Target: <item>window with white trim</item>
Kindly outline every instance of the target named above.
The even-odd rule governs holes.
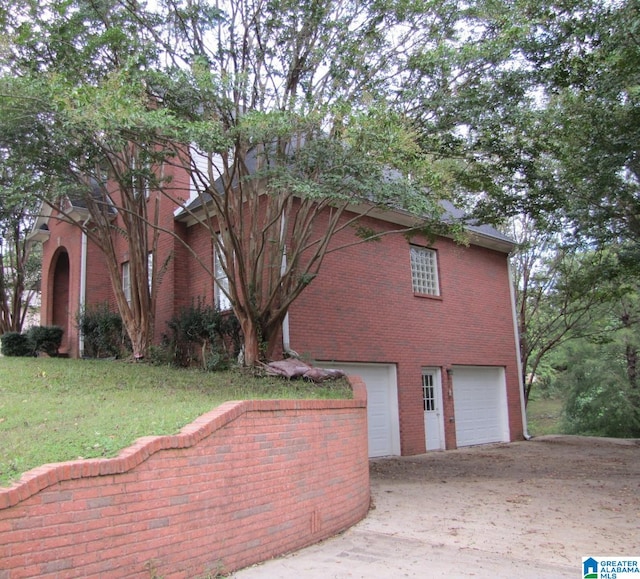
[[[135,198],[142,196],[146,199],[148,199],[150,195],[149,175],[151,171],[151,161],[142,161],[134,155],[131,160],[131,186]]]
[[[214,247],[213,255],[214,265],[214,274],[215,278],[214,287],[214,300],[216,307],[222,311],[229,310],[233,307],[228,296],[229,292],[229,280],[224,268],[224,255]]]
[[[410,248],[412,281],[414,293],[427,295],[440,296],[437,261],[437,251],[423,247],[411,245]]]
[[[422,377],[423,397],[423,403],[424,411],[434,411],[436,408],[435,377],[433,373],[428,371],[423,371]]]
[[[149,292],[153,291],[152,290],[153,280],[153,252],[149,252],[148,255],[147,274],[148,272],[148,282]]]
[[[122,264],[122,286],[127,302],[131,305],[131,287],[130,266],[130,262],[127,261]]]
[[[127,301],[130,305],[132,301],[131,278],[131,271],[130,262],[128,261],[122,263],[122,287]],[[147,266],[149,290],[150,292],[152,291],[153,273],[153,253],[149,251],[148,258],[148,262]]]

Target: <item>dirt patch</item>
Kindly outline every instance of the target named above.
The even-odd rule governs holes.
[[[430,453],[419,456],[372,460],[370,464],[372,500],[372,509],[364,520],[340,535],[300,551],[239,572],[237,579],[358,579],[410,577],[418,579],[437,577],[519,579],[572,579],[582,575],[581,558],[587,556],[640,557],[640,441],[558,436],[543,436],[530,441]]]
[[[411,457],[375,460],[371,464],[372,496],[377,513],[363,523],[381,527],[387,533],[401,532],[410,537],[461,550],[474,549],[500,556],[578,567],[581,556],[600,555],[640,555],[640,441],[561,436],[544,436],[526,442],[470,448]]]

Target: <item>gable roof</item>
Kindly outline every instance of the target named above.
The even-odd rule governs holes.
[[[457,221],[461,221],[465,222],[465,228],[469,233],[471,237],[478,241],[474,244],[490,247],[494,245],[493,249],[501,249],[511,252],[515,247],[515,241],[492,226],[485,224],[479,223],[475,220],[468,220],[467,216],[465,212],[456,207],[449,201],[441,201],[445,212],[443,217],[445,220],[449,218]],[[480,242],[481,239],[486,239],[485,245]]]
[[[463,222],[465,229],[468,233],[472,244],[492,249],[509,254],[515,247],[515,242],[495,228],[489,225],[476,222],[468,219],[465,212],[454,206],[450,201],[442,200],[443,214],[441,219],[445,222]],[[416,217],[407,211],[400,209],[380,209],[369,214],[383,221],[400,224],[409,227],[416,224]],[[191,225],[196,223],[192,216],[193,213],[197,213],[204,203],[207,204],[211,199],[211,194],[207,192],[201,196],[192,196],[188,201],[186,207],[177,209],[174,215],[177,220],[186,221]],[[247,156],[247,163],[249,171],[254,171],[256,163],[255,153]],[[363,211],[371,208],[366,206],[366,200],[358,205],[354,204],[351,208],[354,212]],[[213,190],[223,192],[222,178],[220,177],[214,183]],[[234,182],[238,179],[234,176]]]
[[[466,220],[466,214],[449,201],[444,200],[440,202],[444,210],[442,218],[444,222],[464,222],[464,227],[469,236],[469,242],[474,245],[491,249],[504,253],[511,253],[515,248],[515,242],[509,237],[490,225],[477,223]],[[379,220],[408,227],[417,225],[416,216],[408,212],[395,209],[384,209],[380,208],[369,212],[370,216]],[[186,208],[176,211],[175,219],[186,222],[190,225],[194,225],[198,221],[192,217],[192,213],[197,213],[203,204],[199,197],[189,203]],[[365,212],[365,203],[359,206],[353,206],[349,209],[356,212]],[[204,201],[208,200],[209,194],[207,194]]]
[[[62,198],[66,203],[65,210],[68,216],[71,220],[80,222],[86,220],[89,216],[88,205],[86,201],[86,194],[78,190],[67,192]],[[48,238],[49,232],[49,228],[48,223],[52,215],[53,209],[52,204],[42,201],[40,207],[39,213],[28,237],[29,241],[40,242],[44,241]],[[92,196],[96,199],[103,200],[106,198],[103,190],[95,179],[91,179],[90,183]],[[117,213],[117,209],[108,203],[107,211],[110,217],[115,217]]]

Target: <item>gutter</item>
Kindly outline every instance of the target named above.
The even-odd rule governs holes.
[[[512,310],[512,315],[514,330],[514,335],[516,351],[516,362],[517,368],[521,410],[523,429],[523,435],[526,441],[531,440],[532,436],[528,433],[528,427],[524,394],[523,374],[522,361],[519,337],[519,330],[517,322],[517,312],[516,303],[514,282],[511,263],[509,254],[507,259],[509,278],[510,293]]]

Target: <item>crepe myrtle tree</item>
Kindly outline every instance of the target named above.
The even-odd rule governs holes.
[[[512,258],[512,265],[516,295],[516,307],[522,362],[522,380],[526,404],[538,378],[543,373],[545,364],[558,352],[564,350],[566,342],[584,339],[602,343],[606,342],[623,327],[625,319],[631,320],[630,325],[636,325],[635,316],[618,314],[618,310],[625,312],[621,305],[629,301],[636,292],[629,270],[621,260],[619,248],[595,249],[591,247],[577,247],[563,239],[562,231],[553,232],[537,223],[530,216],[512,220],[509,233],[519,246]],[[633,350],[627,352],[633,357]]]
[[[60,217],[80,228],[103,251],[116,301],[136,357],[144,357],[152,340],[158,283],[165,265],[149,258],[156,253],[159,231],[154,225],[158,220],[159,194],[154,190],[162,181],[160,163],[162,156],[155,139],[157,111],[147,97],[140,77],[133,74],[154,58],[156,47],[140,30],[134,32],[129,16],[123,8],[111,3],[61,2],[51,1],[36,4],[16,2],[11,11],[0,9],[0,24],[6,41],[1,51],[0,102],[1,141],[14,166],[28,163],[32,175],[38,175],[39,185],[32,193],[42,202],[58,210]],[[123,268],[116,247],[119,236],[127,239],[129,256],[127,292],[123,284]]]
[[[36,214],[37,200],[31,192],[36,185],[27,167],[11,167],[6,149],[0,153],[4,162],[0,171],[0,334],[11,332],[22,332],[32,301],[36,294],[40,276],[39,256],[28,243],[27,236]]]
[[[443,35],[448,26],[446,4],[390,2],[284,1],[230,1],[217,4],[217,18],[212,20],[207,11],[190,4],[189,17],[171,7],[162,14],[171,32],[164,45],[177,66],[162,71],[149,86],[167,111],[182,122],[175,141],[189,144],[188,155],[177,153],[172,159],[190,173],[196,198],[182,208],[209,231],[226,283],[222,286],[243,329],[245,362],[251,365],[273,353],[281,325],[290,306],[320,271],[325,255],[339,249],[333,241],[338,232],[351,227],[354,243],[375,239],[384,233],[360,227],[362,219],[376,210],[405,210],[415,217],[405,232],[441,229],[439,197],[445,191],[445,166],[419,148],[417,135],[393,97],[403,81],[404,65],[416,46],[433,45],[437,22]]]
[[[148,254],[158,241],[157,202],[140,193],[145,188],[168,197],[209,230],[227,286],[222,286],[243,329],[245,364],[254,364],[273,353],[281,324],[291,304],[317,275],[328,252],[340,249],[333,241],[337,232],[351,227],[355,244],[389,233],[367,229],[358,223],[376,210],[398,210],[413,216],[410,224],[398,231],[435,233],[453,229],[440,220],[440,199],[449,188],[452,162],[424,152],[398,98],[409,60],[417,49],[437,51],[438,42],[457,29],[451,5],[446,2],[291,1],[159,2],[148,6],[113,0],[97,3],[52,0],[37,6],[19,3],[0,19],[6,33],[3,93],[12,97],[2,123],[9,125],[2,138],[11,146],[39,162],[39,169],[51,176],[52,195],[81,193],[92,219],[81,224],[105,253],[117,302],[137,354],[147,350],[153,319],[156,265],[150,290],[147,279]],[[125,235],[130,245],[132,301],[126,300],[113,243],[115,235]],[[188,192],[162,176],[168,164],[188,171],[193,189]]]

